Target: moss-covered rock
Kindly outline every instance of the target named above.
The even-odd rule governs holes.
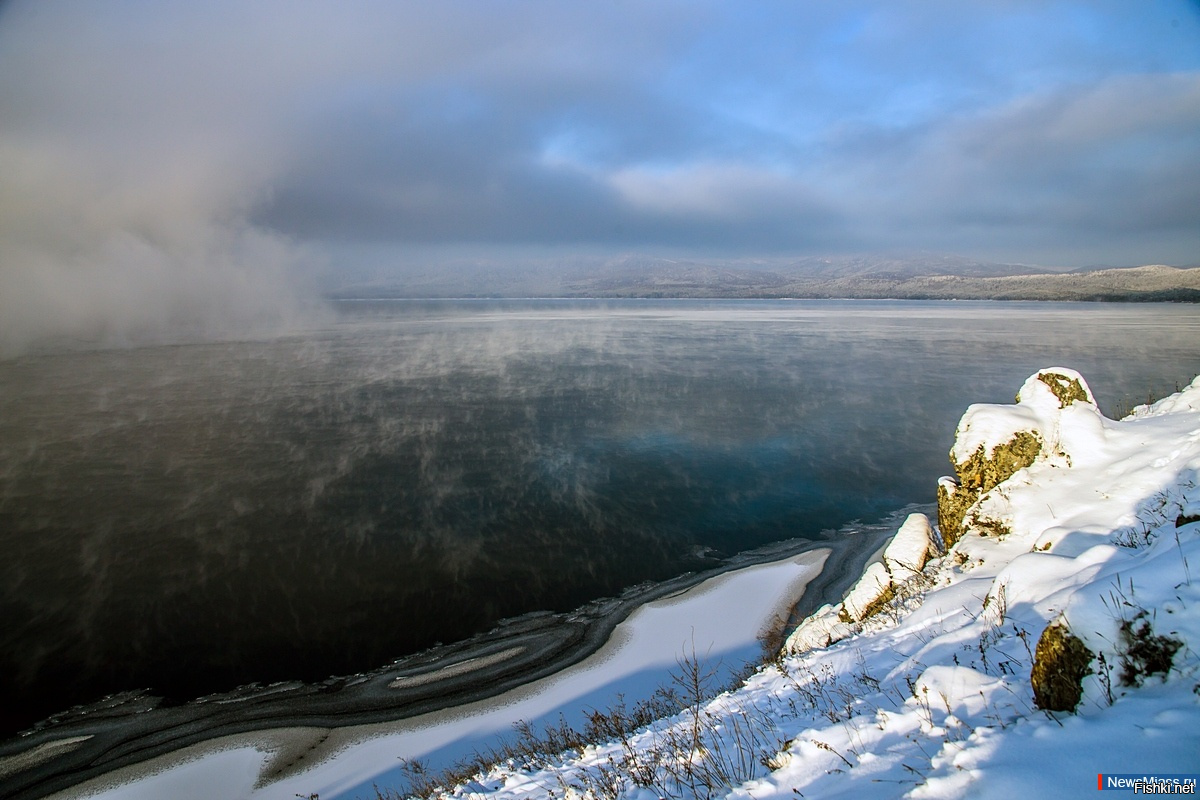
[[[1066,407],[1077,401],[1087,403],[1092,400],[1078,378],[1070,377],[1055,371],[1043,371],[1038,374],[1038,380],[1045,384],[1058,399],[1061,407]]]
[[[1032,464],[1042,449],[1042,439],[1037,433],[1029,431],[1018,431],[1007,443],[995,446],[989,454],[981,445],[967,460],[955,465],[960,487],[980,493],[987,492],[1019,470]]]
[[[1038,640],[1030,679],[1036,706],[1044,710],[1073,712],[1082,697],[1082,679],[1093,672],[1090,665],[1095,655],[1063,624],[1057,621],[1047,626]]]
[[[978,494],[961,489],[952,478],[942,478],[937,487],[937,500],[938,526],[946,549],[953,547],[960,537],[963,529],[963,521],[967,511],[978,498]]]
[[[954,465],[958,478],[957,482],[945,479],[939,482],[937,491],[939,528],[947,548],[952,547],[964,533],[966,514],[982,495],[1020,470],[1031,465],[1042,451],[1042,439],[1036,432],[1018,430],[1009,441],[992,449],[989,454],[981,445],[965,460]]]

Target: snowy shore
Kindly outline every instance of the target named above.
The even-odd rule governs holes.
[[[937,531],[919,514],[910,517],[877,566],[816,592],[825,575],[809,555],[733,572],[629,616],[606,647],[571,671],[493,702],[383,729],[339,732],[305,729],[216,740],[57,795],[61,798],[228,797],[371,796],[370,780],[400,786],[394,759],[441,752],[452,757],[454,744],[494,736],[501,721],[555,713],[620,673],[639,679],[637,653],[658,667],[680,648],[680,629],[714,621],[714,643],[735,631],[747,646],[761,623],[811,580],[808,606],[818,594],[831,601],[812,611],[776,658],[735,689],[616,741],[595,743],[552,756],[509,759],[440,795],[457,798],[656,798],[931,797],[1085,796],[1107,775],[1183,776],[1200,772],[1200,427],[1200,378],[1183,391],[1118,421],[1103,418],[1082,375],[1056,367],[1030,376],[1014,405],[976,405],[963,416],[951,455],[957,476],[941,481]],[[635,631],[669,647],[656,652],[625,638]],[[556,679],[582,691],[556,695]]]
[[[941,536],[950,547],[919,570],[888,585],[890,596],[864,605],[831,604],[815,613],[777,657],[739,688],[618,741],[598,743],[545,759],[511,759],[441,794],[453,798],[693,798],[1006,798],[1026,796],[1083,797],[1121,783],[1119,774],[1194,782],[1200,767],[1200,378],[1185,390],[1116,422],[1102,417],[1082,376],[1057,367],[1034,375],[1022,386],[1016,405],[973,405],[963,417],[952,456],[958,476],[942,482]]]
[[[433,764],[445,764],[509,732],[517,720],[554,721],[560,712],[577,716],[588,703],[604,706],[622,692],[632,701],[670,678],[670,670],[686,648],[674,621],[664,634],[636,622],[662,602],[695,623],[695,647],[728,672],[761,658],[756,633],[791,606],[803,615],[844,592],[891,530],[887,522],[854,526],[817,541],[783,542],[737,555],[708,571],[634,589],[619,597],[600,601],[566,615],[535,614],[506,623],[491,634],[403,659],[372,673],[334,680],[331,686],[292,684],[252,688],[169,708],[154,708],[151,697],[116,698],[0,747],[0,794],[12,798],[83,797],[100,792],[110,797],[158,796],[211,798],[214,781],[234,780],[221,797],[277,796],[280,784],[318,764],[321,777],[295,777],[296,792],[331,798],[330,787],[365,784],[395,767],[397,757],[428,759]],[[335,754],[398,731],[410,731],[407,745],[381,743],[378,758],[362,756],[326,763]],[[483,715],[491,706],[504,707],[479,730],[459,725],[455,735],[445,724],[473,708]],[[542,686],[555,691],[524,705],[519,713],[509,703],[538,694]],[[641,659],[609,657],[620,640]],[[431,744],[429,726],[441,726],[440,744]],[[693,611],[701,598],[713,608]],[[161,795],[164,779],[173,788]]]

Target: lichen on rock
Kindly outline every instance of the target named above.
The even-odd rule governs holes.
[[[1074,711],[1082,696],[1082,680],[1092,673],[1091,665],[1094,655],[1079,638],[1073,635],[1063,622],[1053,622],[1045,628],[1037,643],[1030,679],[1035,702],[1038,708],[1049,711]]]
[[[1042,450],[1042,438],[1035,432],[1018,430],[1008,442],[996,446],[988,453],[981,444],[967,460],[955,465],[960,486],[980,494],[988,491],[1020,470],[1032,464]]]
[[[954,546],[961,534],[966,513],[978,498],[977,494],[961,488],[953,478],[946,476],[939,480],[937,494],[938,527],[945,545],[948,549]]]
[[[954,465],[958,480],[944,479],[939,482],[937,491],[939,528],[947,547],[953,546],[964,532],[963,522],[969,509],[986,493],[1021,469],[1030,466],[1042,451],[1042,438],[1035,432],[1018,430],[1008,442],[995,446],[989,453],[982,444],[965,460]]]
[[[1095,399],[1086,381],[1079,372],[1065,367],[1052,367],[1042,369],[1027,379],[1017,394],[1017,403],[1053,407],[1059,409],[1064,409],[1077,402],[1095,406]]]
[[[1081,402],[1090,403],[1094,402],[1089,393],[1084,388],[1079,378],[1065,375],[1060,371],[1043,370],[1037,374],[1038,380],[1045,384],[1058,399],[1063,408],[1075,402]]]

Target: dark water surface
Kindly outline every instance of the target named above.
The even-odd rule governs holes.
[[[1084,372],[1105,411],[1172,391],[1200,371],[1200,310],[1197,306],[851,301],[546,301],[345,302],[330,328],[281,340],[53,354],[0,363],[0,736],[56,711],[119,690],[149,687],[179,700],[253,681],[321,678],[369,669],[406,653],[485,630],[500,618],[538,609],[566,610],[640,581],[662,579],[706,564],[705,557],[880,517],[904,504],[930,502],[960,415],[971,402],[1009,402],[1025,377],[1042,366],[1069,366]]]

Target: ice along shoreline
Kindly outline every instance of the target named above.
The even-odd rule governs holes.
[[[817,550],[829,550],[824,568],[812,578],[793,611],[793,621],[802,619],[825,602],[835,601],[849,587],[894,528],[899,513],[878,524],[850,526],[811,540],[788,540],[729,557],[710,569],[683,575],[665,582],[634,587],[618,597],[598,600],[570,613],[537,612],[506,621],[489,633],[415,654],[373,671],[312,684],[295,682],[245,688],[171,707],[158,707],[158,699],[143,695],[118,696],[69,713],[0,744],[0,794],[18,800],[34,800],[118,771],[131,779],[142,764],[218,739],[288,728],[331,729],[398,721],[486,700],[567,670],[605,646],[616,627],[637,609],[736,570],[788,559]]]

